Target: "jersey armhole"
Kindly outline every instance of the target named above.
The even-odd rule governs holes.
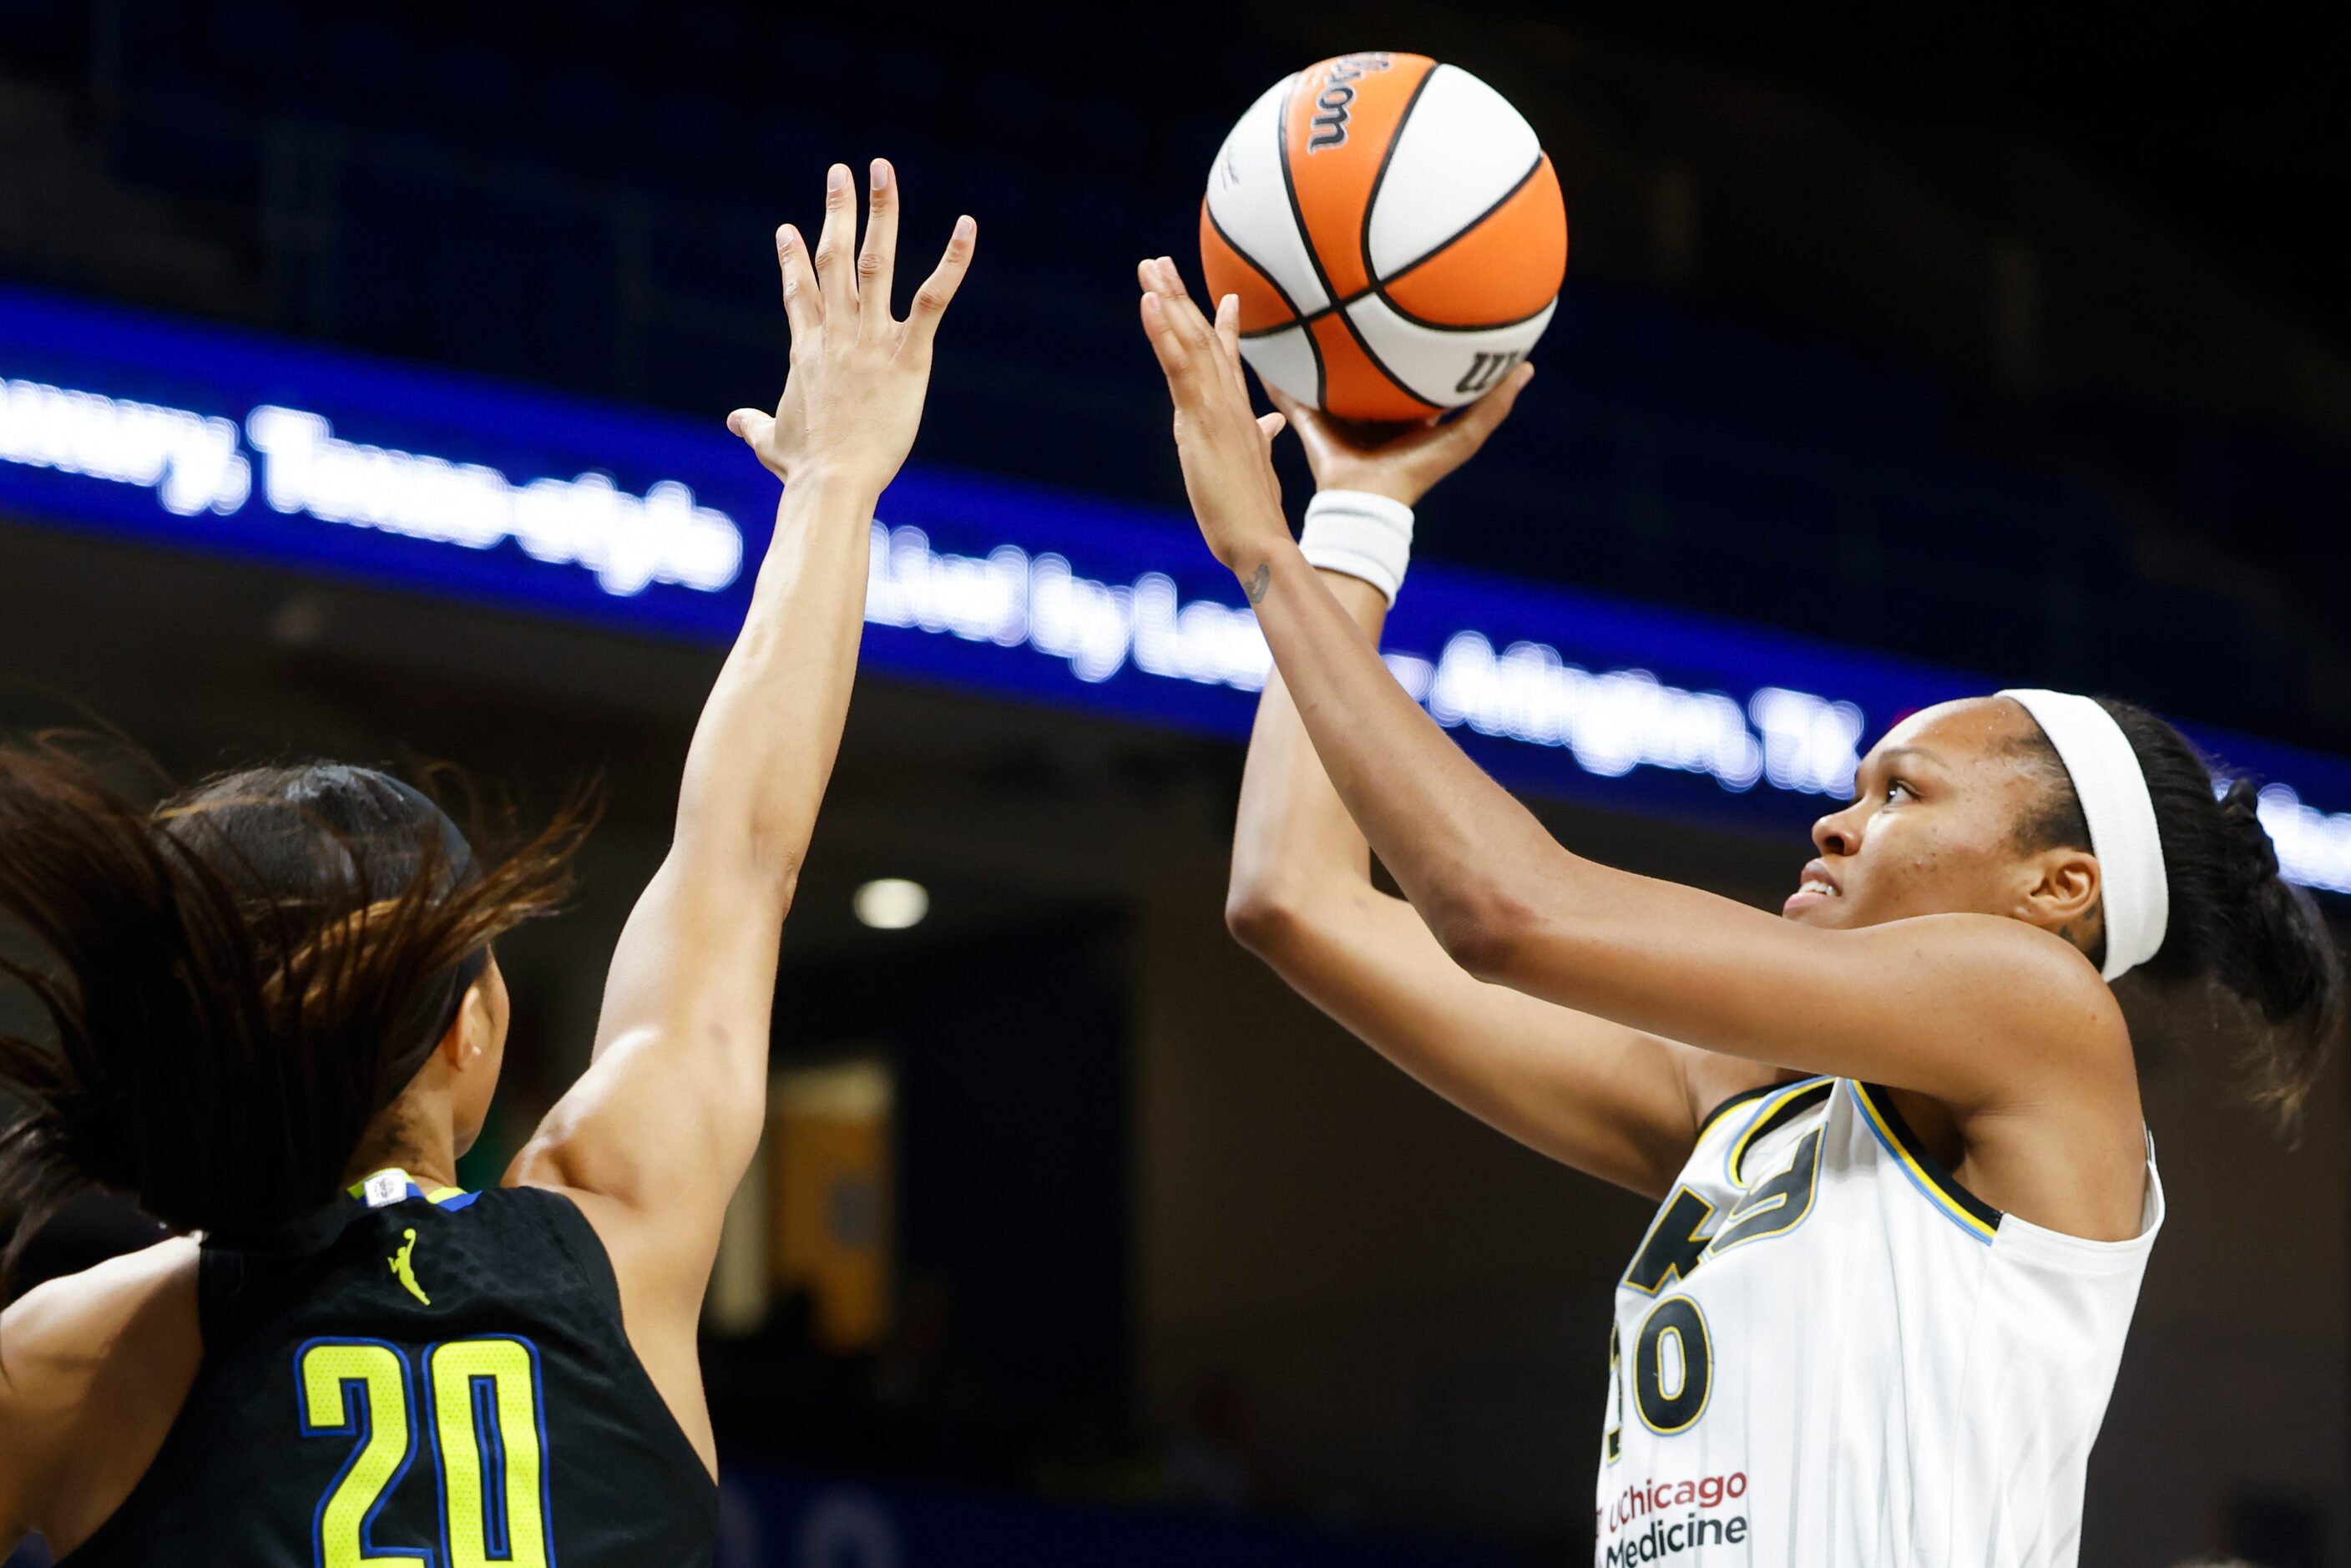
[[[1967,1189],[1914,1132],[1886,1087],[1852,1081],[1853,1093],[1865,1126],[1916,1188],[1963,1230],[1989,1245],[2001,1228],[2004,1214]]]
[[[200,1356],[198,1376],[202,1376],[204,1364],[214,1359],[234,1340],[234,1319],[248,1274],[246,1257],[232,1249],[204,1244],[199,1247],[196,1301]]]
[[[559,1190],[548,1187],[526,1187],[508,1190],[529,1193],[535,1196],[535,1206],[541,1207],[549,1234],[593,1291],[601,1304],[609,1309],[614,1325],[622,1324],[619,1283],[607,1249],[584,1213],[569,1197]]]
[[[55,1559],[59,1568],[78,1568],[78,1564],[101,1563],[110,1542],[136,1529],[154,1506],[155,1477],[173,1450],[187,1441],[181,1416],[201,1391],[215,1355],[215,1346],[228,1338],[227,1313],[241,1292],[244,1280],[243,1260],[235,1253],[198,1242],[195,1290],[198,1359],[187,1390],[149,1461],[114,1508],[68,1552]]]
[[[560,1189],[528,1186],[503,1190],[536,1195],[549,1234],[605,1310],[616,1353],[615,1378],[627,1381],[652,1410],[650,1425],[671,1452],[672,1461],[716,1493],[716,1483],[667,1401],[645,1369],[628,1334],[617,1275],[601,1238],[576,1202]]]
[[[1717,1123],[1729,1112],[1803,1080],[1768,1082],[1729,1096],[1706,1113],[1698,1124],[1697,1137],[1701,1141]]]

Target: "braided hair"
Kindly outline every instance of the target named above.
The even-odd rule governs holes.
[[[2273,841],[2259,818],[2259,782],[2218,766],[2172,725],[2135,703],[2103,697],[2096,699],[2124,731],[2143,772],[2154,804],[2167,876],[2170,916],[2161,949],[2137,971],[2160,982],[2199,987],[2238,1004],[2243,1019],[2230,1027],[2255,1100],[2292,1128],[2340,1032],[2345,1010],[2342,966],[2335,941],[2311,895],[2283,877]],[[2020,847],[2029,852],[2053,848],[2092,849],[2079,797],[2054,749],[2036,728],[2022,744],[2037,754],[2047,786],[2041,809],[2019,825]]]

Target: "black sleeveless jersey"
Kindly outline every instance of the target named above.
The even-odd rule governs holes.
[[[193,1563],[260,1568],[575,1568],[709,1563],[716,1548],[717,1490],[625,1339],[614,1275],[598,1237],[569,1199],[538,1189],[424,1193],[396,1170],[369,1178],[349,1201],[262,1249],[203,1248],[199,1289],[204,1358],[190,1393],[153,1463],[121,1506],[65,1563],[66,1568],[179,1568]]]

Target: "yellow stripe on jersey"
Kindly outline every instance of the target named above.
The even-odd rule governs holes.
[[[1881,1105],[1878,1097],[1883,1092],[1852,1080],[1855,1099],[1874,1135],[1889,1155],[1893,1155],[1913,1185],[1950,1218],[1987,1245],[1994,1241],[2001,1215],[1959,1186],[1954,1178],[1920,1148],[1915,1147],[1915,1137],[1890,1102]]]
[[[383,1167],[348,1187],[348,1194],[354,1198],[367,1199],[371,1186],[386,1177],[395,1178],[399,1187],[412,1197],[420,1194],[434,1205],[445,1205],[449,1200],[469,1196],[465,1189],[450,1185],[426,1189],[402,1167]]]
[[[1750,1117],[1745,1128],[1733,1142],[1727,1156],[1726,1172],[1731,1186],[1744,1187],[1746,1184],[1742,1172],[1743,1158],[1750,1142],[1771,1127],[1777,1116],[1794,1101],[1808,1092],[1821,1089],[1827,1081],[1816,1076],[1776,1087]]]

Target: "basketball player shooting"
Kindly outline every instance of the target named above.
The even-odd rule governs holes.
[[[1239,356],[1238,300],[1204,319],[1169,259],[1141,264],[1141,320],[1169,384],[1184,479],[1204,538],[1251,602],[1273,653],[1240,798],[1228,915],[1235,934],[1309,999],[1433,1090],[1531,1147],[1661,1203],[1616,1291],[1595,1514],[1595,1563],[2038,1567],[2075,1562],[2086,1468],[2164,1202],[2139,1098],[2128,1013],[2162,1006],[2212,1007],[2262,1098],[2290,1121],[2316,1074],[2339,1016],[2338,958],[2307,897],[2282,879],[2248,779],[2221,779],[2170,725],[2130,703],[2023,690],[1939,705],[1902,721],[1862,761],[1852,802],[1814,824],[1814,857],[1778,917],[1697,889],[1610,869],[1563,846],[1458,749],[1385,669],[1375,642],[1405,570],[1413,506],[1499,423],[1532,373],[1526,366],[1450,423],[1408,425],[1370,439],[1277,393],[1280,413],[1254,416]],[[1291,538],[1269,451],[1286,421],[1302,438],[1320,488],[1302,538]],[[1405,896],[1383,895],[1368,877],[1375,852]]]
[[[917,433],[937,326],[968,267],[977,233],[966,217],[902,322],[891,309],[899,195],[888,163],[874,163],[862,256],[851,171],[833,166],[814,254],[789,225],[777,233],[791,369],[775,414],[738,410],[728,424],[787,486],[743,629],[708,699],[688,751],[672,849],[633,911],[611,962],[591,1063],[491,1192],[458,1192],[454,1164],[482,1128],[501,1065],[509,1010],[493,940],[556,902],[576,821],[492,864],[419,792],[371,770],[327,764],[245,771],[141,811],[57,747],[0,747],[0,908],[47,952],[0,965],[48,1015],[43,1038],[0,1038],[0,1087],[29,1111],[0,1131],[0,1200],[21,1244],[67,1198],[91,1186],[129,1194],[181,1237],[31,1291],[0,1318],[0,1550],[34,1529],[78,1568],[188,1563],[537,1568],[710,1562],[717,1535],[716,1456],[697,1362],[696,1328],[726,1208],[761,1136],[778,939],[840,740],[858,655],[871,517]]]

